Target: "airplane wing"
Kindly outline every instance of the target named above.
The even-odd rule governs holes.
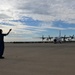
[[[66,39],[71,37],[61,37],[62,39],[65,38]]]
[[[61,37],[61,38],[65,39],[63,38],[68,39],[70,38],[73,39],[75,38],[74,35],[70,36],[63,35],[65,36]]]

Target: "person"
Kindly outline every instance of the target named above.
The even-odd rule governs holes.
[[[4,59],[3,55],[4,51],[4,36],[7,36],[10,32],[12,29],[11,29],[5,34],[4,35],[2,29],[0,29],[0,59]]]

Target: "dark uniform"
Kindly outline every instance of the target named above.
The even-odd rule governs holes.
[[[0,29],[0,59],[4,59],[3,55],[4,51],[4,36],[8,35],[12,29],[10,29],[8,33],[4,34],[2,33],[2,29]]]
[[[6,34],[0,34],[0,56],[1,58],[4,52],[4,36],[8,35]]]

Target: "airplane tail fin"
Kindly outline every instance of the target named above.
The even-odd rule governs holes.
[[[59,30],[59,37],[61,37],[61,30]]]

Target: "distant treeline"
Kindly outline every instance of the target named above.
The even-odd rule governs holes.
[[[4,42],[7,43],[55,43],[52,41],[34,41],[22,42],[18,42],[14,41],[16,42]],[[62,41],[62,43],[75,43],[75,41],[65,41],[67,42]]]

